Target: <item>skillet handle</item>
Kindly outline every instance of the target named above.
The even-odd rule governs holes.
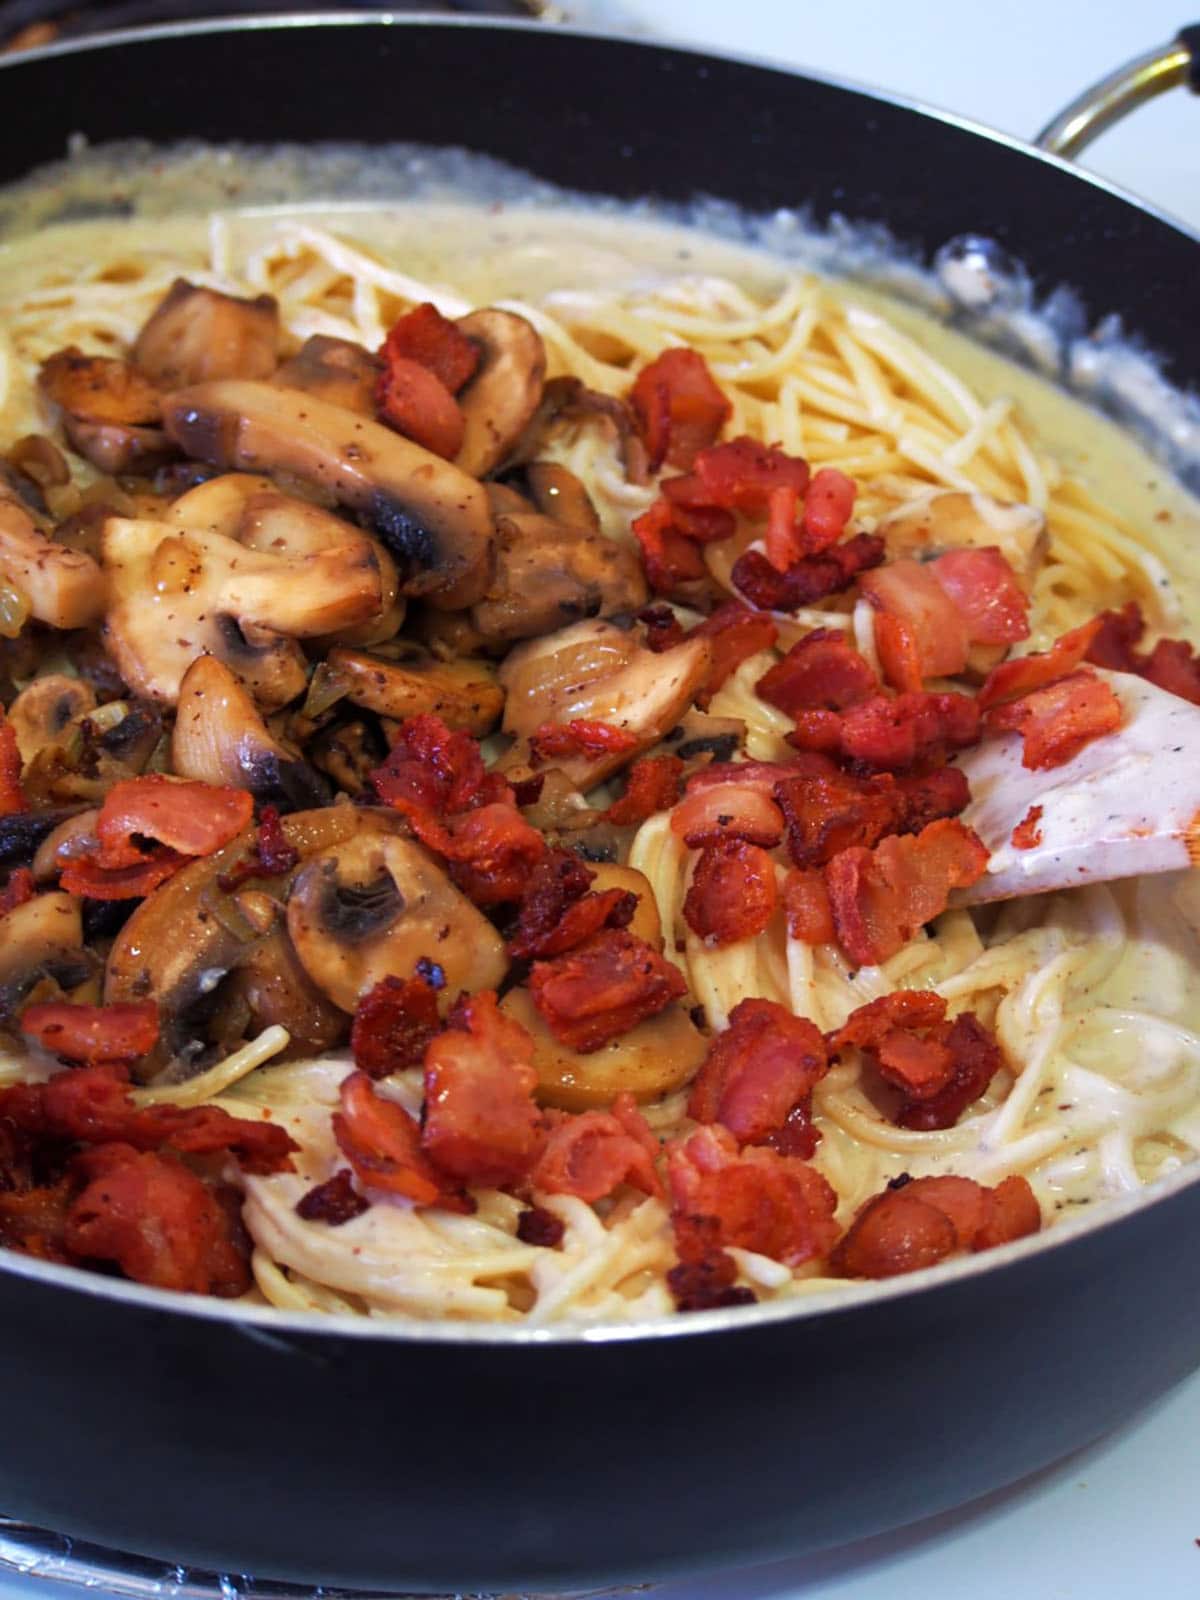
[[[1170,89],[1183,86],[1200,95],[1200,22],[1183,28],[1171,43],[1142,55],[1090,87],[1059,114],[1036,136],[1035,145],[1052,154],[1070,159],[1080,154],[1094,139],[1145,102]]]

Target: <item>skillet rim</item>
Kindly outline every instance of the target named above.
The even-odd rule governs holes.
[[[105,1299],[142,1310],[225,1323],[253,1338],[271,1338],[290,1333],[307,1338],[377,1340],[390,1343],[509,1348],[633,1343],[760,1330],[775,1324],[846,1313],[960,1284],[983,1273],[1014,1272],[1023,1261],[1118,1224],[1200,1184],[1200,1160],[1137,1191],[1096,1201],[1086,1214],[1061,1219],[1042,1232],[1000,1247],[887,1280],[856,1282],[794,1298],[610,1325],[564,1324],[537,1326],[433,1320],[282,1311],[276,1308],[146,1287],[81,1268],[44,1262],[0,1246],[0,1276]],[[746,66],[804,82],[814,82],[927,118],[1041,162],[1114,199],[1198,245],[1200,230],[1105,178],[1019,138],[916,99],[830,74],[773,62],[756,54],[723,52],[670,37],[642,36],[571,24],[553,24],[553,34]],[[494,18],[456,14],[347,11],[228,16],[101,32],[0,57],[0,70],[22,67],[23,63],[197,35],[259,33],[303,28],[436,27],[546,35],[552,28],[536,19]]]

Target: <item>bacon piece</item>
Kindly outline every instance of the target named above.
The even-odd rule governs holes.
[[[451,730],[441,718],[428,712],[403,721],[384,763],[367,776],[380,801],[408,813],[415,807],[442,816],[457,814],[477,802],[485,786],[486,775],[478,742],[465,732]]]
[[[971,798],[966,777],[956,768],[941,768],[928,775],[896,778],[889,774],[875,774],[862,779],[829,766],[828,770],[784,779],[776,786],[776,798],[786,820],[789,852],[797,867],[811,868],[825,865],[843,849],[854,847],[873,848],[885,835],[920,832],[929,822],[960,813]]]
[[[553,1121],[544,1149],[530,1179],[534,1190],[554,1194],[570,1194],[591,1204],[612,1194],[622,1184],[628,1184],[649,1195],[662,1196],[663,1187],[654,1166],[660,1147],[629,1092],[621,1092],[614,1101],[611,1112],[589,1111],[573,1116],[563,1115]]]
[[[626,927],[636,911],[638,895],[615,888],[599,892],[588,891],[595,875],[570,851],[550,850],[533,869],[519,907],[517,930],[509,942],[509,954],[515,959],[544,958],[564,953],[603,928]]]
[[[798,497],[804,495],[809,485],[810,472],[807,461],[743,435],[702,451],[696,456],[690,477],[668,480],[663,486],[663,493],[675,504],[719,507],[728,510],[760,515],[768,510],[772,493],[782,488],[792,489]]]
[[[659,812],[670,809],[677,804],[684,763],[678,756],[668,755],[643,758],[633,763],[627,775],[625,792],[604,811],[603,820],[617,826],[637,826]]]
[[[878,694],[880,689],[878,678],[863,656],[850,645],[845,633],[839,630],[818,628],[792,646],[785,657],[768,671],[754,686],[757,696],[794,717],[800,710],[821,709],[840,711]]]
[[[731,574],[732,584],[751,604],[763,610],[791,612],[847,589],[861,573],[879,566],[886,557],[884,540],[876,535],[858,534],[818,555],[803,558],[783,573],[777,572],[760,552],[748,549],[735,561]]]
[[[103,869],[138,867],[145,863],[148,851],[135,843],[135,839],[152,840],[184,856],[203,857],[220,849],[251,824],[254,798],[246,790],[191,781],[175,781],[157,773],[117,782],[108,793],[97,817],[95,832],[99,847],[93,859]]]
[[[528,982],[533,1000],[550,1030],[559,1041],[582,1053],[593,1052],[663,1009],[686,992],[686,984],[679,970],[644,941],[623,929],[608,929],[596,934],[567,954],[534,965]]]
[[[1024,850],[1036,848],[1042,841],[1042,833],[1039,825],[1043,814],[1043,807],[1039,805],[1031,805],[1023,818],[1014,828],[1011,835],[1011,842],[1014,848]]]
[[[279,809],[274,806],[264,806],[260,814],[257,835],[251,851],[228,872],[221,874],[218,879],[219,886],[226,893],[232,892],[251,878],[285,876],[299,863],[300,851],[289,842],[283,829]]]
[[[784,573],[805,554],[803,528],[797,525],[798,496],[795,487],[788,485],[782,485],[768,494],[768,518],[763,540],[766,559],[777,572]]]
[[[707,570],[698,545],[676,529],[673,510],[668,502],[661,498],[631,523],[631,530],[640,547],[643,566],[648,584],[654,594],[669,595],[685,584],[706,578]],[[734,532],[731,524],[727,533]]]
[[[95,1006],[56,1002],[34,1004],[26,1007],[20,1018],[20,1030],[50,1051],[70,1061],[90,1065],[106,1061],[131,1062],[148,1053],[157,1042],[159,1031],[158,1006],[152,1001]]]
[[[898,991],[855,1009],[841,1029],[829,1037],[830,1048],[836,1052],[850,1045],[857,1046],[885,1079],[908,1094],[893,1119],[897,1125],[927,1130],[953,1126],[965,1108],[981,1096],[1004,1061],[995,1038],[972,1013],[963,1013],[951,1023],[946,1018],[946,1001],[930,991]]]
[[[917,694],[923,691],[923,662],[916,635],[900,618],[881,611],[874,616],[873,634],[876,651],[884,677],[890,685],[903,694]]]
[[[351,1032],[351,1048],[355,1066],[373,1080],[421,1065],[428,1045],[440,1028],[436,988],[421,976],[403,980],[390,974],[382,979],[360,998],[356,1007]]]
[[[78,857],[65,863],[60,876],[60,887],[68,893],[102,901],[143,898],[188,863],[189,858],[172,851],[158,851],[139,865],[121,868],[107,869],[86,857]]]
[[[946,1018],[947,1003],[941,996],[932,991],[898,990],[860,1006],[850,1013],[842,1027],[829,1036],[829,1046],[835,1052],[850,1046],[866,1049],[877,1049],[897,1030],[922,1030],[935,1027]]]
[[[7,815],[27,811],[28,803],[21,787],[22,761],[15,731],[6,716],[0,710],[0,815]]]
[[[719,1123],[730,1131],[740,1145],[773,1144],[782,1134],[792,1112],[806,1101],[829,1067],[825,1040],[811,1021],[793,1015],[785,1007],[766,999],[744,999],[730,1013],[729,1026],[714,1038],[690,1090],[687,1114],[700,1123]]]
[[[823,1176],[802,1160],[760,1146],[739,1151],[733,1135],[720,1125],[706,1125],[667,1147],[667,1166],[676,1239],[694,1217],[716,1219],[710,1235],[715,1246],[741,1248],[762,1254],[794,1267],[829,1253],[839,1232],[833,1218],[838,1198]]]
[[[753,610],[736,600],[725,602],[687,633],[689,638],[703,637],[710,642],[712,663],[704,684],[695,698],[703,710],[707,708],[713,696],[744,661],[774,645],[777,637],[777,627],[771,618]]]
[[[70,1264],[74,1259],[66,1244],[65,1237],[67,1218],[78,1186],[69,1179],[62,1177],[50,1183],[17,1190],[0,1190],[0,1241],[4,1246],[44,1260]]]
[[[498,801],[452,817],[444,825],[427,813],[416,809],[410,814],[410,824],[419,840],[450,863],[450,874],[459,888],[479,907],[519,900],[534,866],[541,860],[548,848],[542,835],[521,817],[512,804]]]
[[[651,605],[637,613],[637,618],[645,627],[645,646],[654,653],[662,653],[685,640],[687,635],[681,623],[668,605]]]
[[[732,785],[740,788],[751,787],[767,797],[771,797],[780,779],[816,769],[813,764],[822,759],[806,753],[783,763],[762,761],[715,761],[690,774],[686,786],[687,797],[712,788]],[[825,763],[829,770],[835,770],[832,763]]]
[[[822,874],[818,871],[789,871],[784,885],[783,898],[789,936],[811,945],[832,943],[836,937],[831,905]]]
[[[691,790],[686,797],[675,809],[671,818],[671,831],[691,848],[706,847],[727,840],[736,840],[766,848],[777,846],[783,836],[784,816],[779,806],[758,787],[730,782]]]
[[[716,1217],[680,1216],[675,1219],[675,1240],[679,1263],[667,1273],[667,1280],[678,1311],[688,1312],[755,1303],[757,1297],[749,1287],[736,1286],[737,1263],[718,1243],[719,1225]]]
[[[312,1188],[297,1202],[294,1209],[303,1220],[324,1222],[329,1226],[341,1226],[370,1209],[371,1202],[354,1189],[350,1168],[342,1168],[327,1181]]]
[[[359,1182],[366,1187],[402,1196],[418,1206],[438,1206],[466,1213],[475,1208],[467,1198],[451,1191],[421,1147],[421,1132],[416,1122],[399,1104],[378,1096],[368,1075],[357,1071],[344,1078],[339,1091],[340,1109],[333,1114],[332,1125],[336,1141]]]
[[[550,1211],[540,1206],[532,1205],[521,1211],[517,1221],[516,1236],[522,1243],[545,1248],[555,1248],[561,1244],[565,1231],[565,1224]]]
[[[764,931],[775,911],[778,895],[774,863],[769,855],[760,847],[734,839],[705,847],[699,856],[683,906],[683,916],[689,928],[709,946],[720,946],[752,937]]]
[[[801,750],[835,753],[860,765],[897,771],[919,766],[938,765],[953,751],[978,743],[982,720],[977,699],[962,693],[925,693],[878,696],[855,705],[843,713],[817,711],[797,713],[795,731],[787,738]]]
[[[397,355],[389,355],[376,385],[376,406],[380,420],[442,459],[453,459],[461,447],[465,430],[465,420],[461,409],[451,392],[433,371],[417,362]]]
[[[393,326],[378,353],[386,368],[394,357],[415,362],[434,374],[451,394],[456,394],[473,378],[481,358],[480,347],[451,321],[444,317],[431,302],[424,302],[402,316]]]
[[[1060,636],[1049,651],[1034,653],[1000,663],[988,675],[977,697],[979,708],[985,710],[1023,696],[1072,674],[1087,656],[1103,625],[1098,617]]]
[[[565,724],[544,723],[530,737],[530,750],[535,761],[561,757],[572,757],[579,754],[593,756],[611,753],[625,753],[637,748],[638,738],[630,732],[599,720],[574,719]]]
[[[657,471],[664,462],[679,468],[690,467],[698,452],[715,441],[732,414],[731,404],[716,383],[701,355],[687,348],[671,348],[641,370],[629,398],[635,422],[647,452],[650,471]]]
[[[154,1287],[225,1297],[239,1296],[250,1288],[249,1243],[240,1225],[236,1192],[215,1190],[177,1160],[159,1153],[144,1153],[116,1143],[78,1157],[75,1166],[87,1183],[68,1211],[64,1236],[67,1247],[78,1257],[91,1261],[114,1261],[128,1278]]]
[[[168,1105],[155,1105],[139,1109],[128,1122],[123,1136],[137,1148],[169,1148],[180,1153],[201,1156],[228,1152],[247,1173],[267,1174],[291,1169],[290,1154],[299,1148],[284,1129],[270,1122],[233,1117],[219,1107],[208,1105],[187,1108]]]
[[[830,1269],[841,1276],[881,1279],[925,1268],[961,1251],[986,1249],[1038,1231],[1041,1225],[1040,1209],[1025,1178],[1011,1175],[994,1188],[984,1187],[967,1178],[946,1177],[894,1180],[888,1188],[865,1203],[830,1258]]]
[[[1028,611],[1030,602],[1010,564],[997,547],[967,548],[948,550],[928,564],[928,570],[949,596],[965,621],[969,641],[973,644],[1007,645],[1029,637]]]
[[[957,605],[928,567],[904,557],[865,574],[860,587],[877,611],[898,622],[915,649],[920,678],[954,675],[966,666],[968,647],[967,623]],[[906,692],[920,686],[907,681],[911,674],[906,671],[900,679],[891,678],[896,687]],[[895,653],[894,645],[887,652],[889,660]]]
[[[36,884],[30,867],[17,867],[11,870],[3,890],[0,894],[0,918],[31,900],[36,892]]]
[[[1200,662],[1190,644],[1183,641],[1162,639],[1155,644],[1141,673],[1149,682],[1194,704],[1200,704]]]
[[[803,527],[806,540],[806,553],[816,553],[836,543],[841,537],[852,512],[858,488],[853,479],[835,468],[823,467],[817,471],[808,487],[804,501]]]
[[[988,732],[1018,731],[1023,737],[1022,765],[1029,770],[1044,770],[1065,764],[1092,740],[1117,730],[1123,722],[1123,707],[1111,686],[1086,667],[1015,700],[989,709],[984,721]]]
[[[953,1021],[943,1039],[951,1058],[951,1074],[949,1080],[934,1093],[920,1099],[913,1097],[903,1102],[893,1118],[897,1126],[924,1131],[947,1128],[955,1125],[966,1108],[980,1098],[1003,1063],[1001,1050],[993,1034],[971,1013],[962,1013]]]
[[[544,1138],[534,1092],[539,1078],[532,1064],[533,1042],[524,1027],[498,1010],[494,993],[484,991],[459,1000],[448,1028],[428,1046],[425,1064],[425,1107],[421,1146],[438,1169],[461,1181],[488,1186],[519,1183],[528,1176],[539,1157]]]
[[[989,854],[976,834],[955,818],[932,822],[917,835],[886,837],[875,849],[851,848],[834,857],[824,870],[838,941],[849,958],[858,965],[878,965],[900,950],[923,925],[946,909],[951,890],[972,885],[986,870]]]
[[[1085,659],[1088,663],[1111,670],[1140,674],[1145,659],[1136,649],[1144,634],[1146,625],[1140,606],[1136,601],[1127,602],[1119,611],[1110,610],[1100,613],[1096,620],[1099,624],[1089,644]]]

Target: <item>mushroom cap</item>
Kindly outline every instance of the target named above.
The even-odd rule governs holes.
[[[229,378],[261,379],[271,375],[277,364],[281,329],[277,303],[269,294],[250,299],[236,297],[177,278],[141,329],[134,346],[133,361],[138,370],[162,388]]]
[[[105,602],[105,581],[99,566],[89,555],[52,540],[38,529],[28,511],[10,492],[0,486],[0,572],[18,588],[28,600],[33,617],[57,629],[70,630],[87,627],[103,613]]]
[[[313,395],[267,383],[230,381],[195,386],[167,396],[163,403],[165,429],[189,456],[223,467],[284,472],[315,485],[365,516],[397,563],[403,593],[466,607],[482,595],[490,572],[492,522],[485,491],[472,476],[387,427]]]
[[[505,699],[492,664],[477,660],[444,661],[414,653],[411,659],[394,660],[340,647],[331,651],[326,664],[346,688],[346,696],[353,704],[398,721],[426,712],[436,714],[452,729],[462,729],[480,738],[491,730],[500,718]]]
[[[83,947],[82,904],[77,898],[57,890],[40,894],[8,912],[0,921],[0,1019],[11,1023],[28,993],[44,977],[52,977],[67,991],[88,979],[96,964]]]
[[[22,762],[27,764],[44,747],[57,741],[74,718],[96,707],[96,693],[85,680],[62,673],[50,673],[32,680],[17,696],[8,709],[7,718],[15,733]]]
[[[542,338],[528,320],[514,313],[489,306],[457,320],[456,326],[481,348],[482,360],[473,378],[457,397],[464,424],[463,440],[455,459],[457,466],[477,479],[489,475],[505,460],[520,439],[541,402],[547,359]]]

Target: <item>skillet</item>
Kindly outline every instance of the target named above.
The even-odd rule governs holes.
[[[790,1555],[863,1537],[993,1490],[1096,1438],[1200,1364],[1200,1255],[1187,1244],[1200,1226],[1200,1173],[1182,1173],[1140,1197],[981,1258],[803,1303],[701,1313],[650,1327],[581,1332],[309,1320],[170,1295],[12,1256],[0,1261],[0,1502],[10,1514],[106,1545],[210,1569],[305,1582],[414,1590],[585,1585]],[[0,180],[60,155],[72,130],[91,138],[414,141],[480,150],[575,190],[685,202],[699,189],[758,211],[806,202],[818,222],[837,212],[878,224],[926,256],[955,236],[983,232],[1024,263],[1038,292],[1070,282],[1094,319],[1114,311],[1162,357],[1173,384],[1200,387],[1200,330],[1193,311],[1198,241],[1132,201],[1015,142],[842,85],[672,48],[523,26],[352,16],[166,28],[30,54],[1,64],[7,136],[0,145]]]

